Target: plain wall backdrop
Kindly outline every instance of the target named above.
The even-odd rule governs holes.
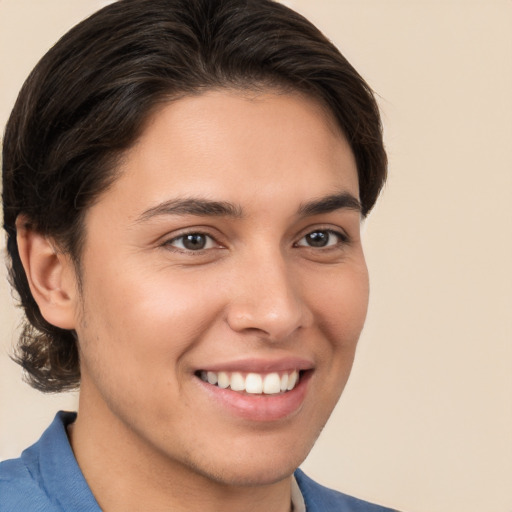
[[[364,239],[372,287],[369,313],[351,378],[339,405],[303,468],[325,485],[408,512],[512,512],[512,2],[508,0],[294,0],[283,2],[301,12],[326,33],[377,92],[382,110],[391,174],[383,196],[366,223]],[[21,84],[39,58],[70,27],[108,2],[96,0],[0,0],[0,126],[4,126]],[[0,283],[0,459],[12,457],[38,438],[58,409],[76,409],[76,394],[44,396],[22,383],[20,370],[8,358],[20,319],[2,269]]]

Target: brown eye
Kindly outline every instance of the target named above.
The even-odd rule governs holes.
[[[303,246],[315,248],[323,248],[337,245],[344,240],[342,234],[329,230],[318,230],[307,234],[295,245],[299,246]]]
[[[215,246],[215,243],[211,237],[205,234],[201,233],[191,233],[182,235],[171,240],[168,244],[178,249],[190,251],[199,251],[205,249],[209,249]]]
[[[308,245],[315,247],[323,247],[327,245],[329,241],[330,234],[326,232],[319,231],[315,232],[306,235],[305,239]]]
[[[199,250],[203,249],[206,245],[207,241],[205,236],[201,234],[191,234],[183,237],[183,245],[186,249],[193,250]]]

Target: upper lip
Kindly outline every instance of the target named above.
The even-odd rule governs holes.
[[[303,358],[293,357],[284,357],[286,358],[272,359],[248,358],[230,361],[208,364],[203,367],[197,368],[197,370],[216,372],[224,371],[227,372],[246,372],[263,373],[278,372],[298,370],[309,370],[314,367],[313,363],[309,360]]]

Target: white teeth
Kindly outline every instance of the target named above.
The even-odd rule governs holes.
[[[263,381],[263,392],[266,394],[276,394],[281,391],[280,386],[280,376],[276,373],[273,373],[266,375]]]
[[[297,371],[295,371],[291,373],[289,377],[287,386],[287,390],[292,390],[295,386],[297,382],[298,378],[298,374]]]
[[[229,375],[225,372],[219,372],[218,377],[218,383],[217,383],[220,388],[227,388],[230,384],[230,380]]]
[[[246,378],[245,385],[245,389],[247,393],[256,394],[261,394],[263,390],[263,380],[260,374],[253,373],[249,373]]]
[[[269,374],[249,373],[245,377],[239,372],[235,372],[231,373],[223,371],[218,372],[206,371],[200,371],[200,377],[202,380],[223,389],[229,388],[234,391],[252,394],[265,394],[270,395],[290,391],[296,386],[299,380],[299,372],[295,369],[294,371],[281,374],[274,372]]]
[[[230,388],[234,391],[241,391],[245,390],[245,379],[240,373],[236,372],[232,374]]]
[[[287,390],[288,382],[289,378],[287,373],[283,374],[280,380],[280,389],[281,391],[285,391]]]

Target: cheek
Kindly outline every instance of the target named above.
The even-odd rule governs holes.
[[[369,290],[369,285],[367,269],[364,263],[338,273],[326,281],[322,293],[317,294],[315,314],[317,321],[317,326],[326,342],[318,347],[318,355],[325,365],[325,378],[323,383],[330,392],[325,398],[324,406],[328,416],[336,404],[348,380],[352,367],[359,338],[365,322],[368,304]]]
[[[169,278],[164,271],[150,275],[140,271],[126,270],[115,274],[104,272],[84,282],[84,319],[79,334],[85,358],[90,354],[98,360],[108,360],[117,373],[142,373],[147,374],[149,367],[165,367],[169,369],[179,364],[181,359],[207,331],[222,306],[211,290],[216,288],[187,279]],[[112,365],[113,358],[117,364]],[[87,298],[94,297],[94,301]]]
[[[368,306],[369,288],[368,274],[364,260],[362,262],[335,272],[330,276],[323,276],[323,287],[317,281],[316,292],[311,298],[311,306],[314,311],[318,326],[329,340],[334,348],[349,349],[355,349],[360,334],[364,325]]]

